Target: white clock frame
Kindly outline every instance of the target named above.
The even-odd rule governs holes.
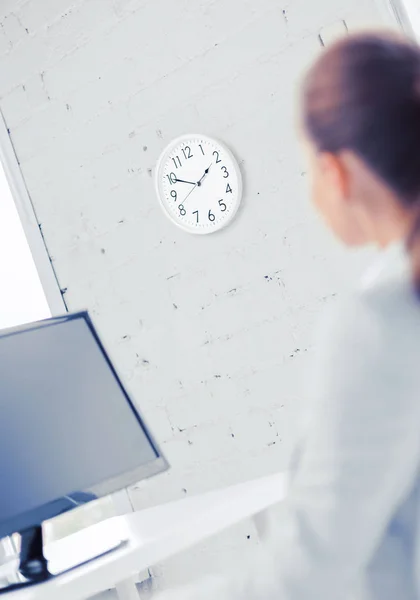
[[[197,235],[205,235],[217,232],[228,226],[234,219],[241,205],[243,188],[242,176],[238,161],[228,147],[217,139],[205,135],[197,134],[184,134],[171,141],[163,150],[158,159],[155,172],[155,185],[156,191],[162,210],[169,219],[182,230]],[[195,139],[199,145],[200,140],[217,148],[227,157],[233,167],[236,179],[237,192],[235,202],[228,214],[223,221],[217,223],[213,228],[201,229],[182,222],[181,218],[177,218],[168,207],[163,188],[163,177],[165,167],[174,149],[185,141],[194,141]]]

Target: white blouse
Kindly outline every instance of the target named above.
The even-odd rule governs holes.
[[[420,301],[413,292],[409,261],[403,246],[399,244],[387,250],[351,296],[337,301],[322,322],[318,336],[316,361],[307,385],[311,398],[293,459],[288,497],[284,503],[284,516],[271,527],[269,540],[260,546],[252,564],[242,566],[235,577],[216,578],[169,595],[183,599],[310,600],[420,600],[420,594],[420,332]]]

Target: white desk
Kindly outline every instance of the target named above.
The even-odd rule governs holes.
[[[258,514],[281,501],[285,494],[285,480],[283,475],[278,474],[202,495],[114,518],[86,529],[47,547],[46,552],[56,564],[60,563],[64,566],[76,563],[80,558],[81,551],[96,546],[101,549],[101,539],[128,539],[129,543],[124,547],[45,583],[15,591],[2,596],[8,600],[82,600],[116,586],[121,600],[139,600],[132,576],[140,571],[152,566],[240,521]]]

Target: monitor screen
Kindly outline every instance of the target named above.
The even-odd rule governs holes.
[[[61,318],[49,319],[17,330],[7,331],[0,335],[0,537],[31,527],[74,507],[79,503],[108,494],[164,470],[166,463],[119,379],[86,312]]]

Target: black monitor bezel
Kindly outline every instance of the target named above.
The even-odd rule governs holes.
[[[56,325],[60,323],[80,319],[85,321],[117,382],[123,395],[131,408],[134,416],[145,434],[156,455],[156,459],[142,465],[135,469],[104,481],[84,490],[69,490],[69,496],[75,492],[83,492],[92,496],[92,501],[114,493],[167,470],[169,465],[147,426],[143,417],[131,398],[107,352],[99,336],[88,311],[80,311],[46,319],[4,330],[0,332],[0,339],[6,337],[22,334],[28,331]],[[45,521],[53,518],[63,513],[62,506],[59,510],[61,498],[57,498],[48,503],[4,521],[0,520],[0,538],[6,537],[18,532],[40,525]],[[67,510],[77,509],[76,505],[70,505]]]

